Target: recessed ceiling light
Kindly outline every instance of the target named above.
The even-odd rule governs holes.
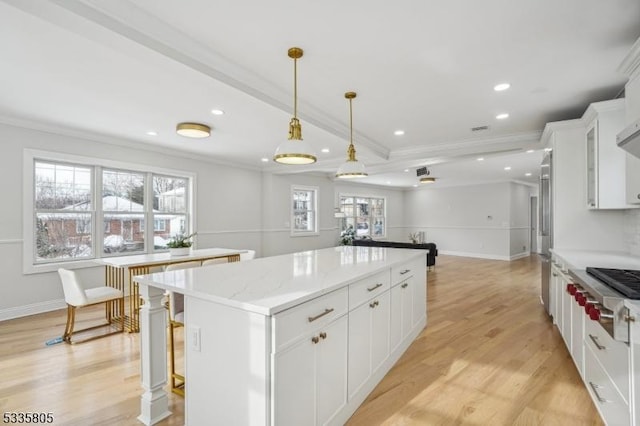
[[[406,134],[404,130],[396,130],[395,132],[394,130],[394,135],[399,136]]]
[[[386,184],[391,184],[391,182],[390,181],[386,181]]]
[[[496,116],[496,119],[505,119],[509,117],[509,114],[507,113],[501,113]]]
[[[501,83],[494,86],[494,90],[497,91],[502,91],[506,90],[510,88],[510,84],[508,83]]]
[[[404,169],[404,172],[409,172],[409,169]]]
[[[263,162],[267,162],[270,160],[267,158],[261,158],[261,161]]]
[[[544,148],[544,151],[547,152],[551,152],[552,150],[552,148]]]
[[[211,110],[211,112],[213,115],[224,115],[224,111],[218,109],[215,109]]]
[[[321,149],[321,152],[324,153],[329,153],[330,151],[330,149],[328,148],[325,148]]]
[[[477,157],[477,161],[484,161],[484,158],[483,157],[479,157],[478,159]]]
[[[508,171],[511,170],[511,166],[508,166],[504,167],[504,170]]]
[[[527,149],[526,153],[532,153],[535,151],[532,149],[528,150]]]
[[[156,136],[159,134],[155,131],[147,131],[146,134],[150,136]]]
[[[532,175],[532,173],[525,173],[525,177],[526,176],[528,177]]]
[[[418,187],[418,185],[416,184],[414,184],[413,187]]]

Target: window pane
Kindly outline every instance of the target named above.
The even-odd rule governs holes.
[[[187,230],[186,227],[186,215],[172,214],[154,214],[154,239],[153,243],[154,249],[158,250],[167,249],[167,244],[171,238],[179,234],[185,234]],[[160,223],[164,224],[164,228],[160,230]]]
[[[369,214],[369,200],[367,199],[362,198],[358,198],[356,199],[357,209],[357,215],[360,216],[368,216]]]
[[[370,228],[368,219],[364,218],[359,218],[357,219],[356,232],[356,236],[361,236],[370,235]]]
[[[183,178],[179,178],[160,176],[153,176],[154,203],[153,207],[155,211],[175,213],[186,213],[187,207],[186,191],[188,180]]]
[[[55,164],[37,161],[35,163],[35,192],[34,196],[36,209],[66,209],[72,211],[91,209],[91,168],[68,165]]]
[[[106,212],[144,212],[144,175],[140,173],[114,170],[105,170],[103,173],[103,183],[102,196],[103,210]]]
[[[374,219],[373,230],[373,236],[384,236],[385,234],[385,229],[384,218]]]
[[[36,216],[36,261],[47,261],[59,259],[68,259],[89,258],[93,257],[91,230],[91,214],[67,213],[38,213]],[[78,233],[77,229],[84,230],[87,226],[90,233]]]
[[[375,217],[383,217],[384,215],[384,199],[372,199],[371,202],[371,215]]]
[[[312,212],[294,212],[294,231],[313,231],[314,221]]]
[[[293,194],[293,206],[294,210],[303,211],[307,211],[314,210],[313,199],[313,191],[308,191],[296,190]]]
[[[144,232],[142,226],[144,216],[141,214],[118,214],[108,213],[103,216],[104,222],[109,224],[109,231],[104,233],[103,248],[103,253],[120,253],[125,252],[130,253],[139,252],[143,252],[145,247],[144,242]]]

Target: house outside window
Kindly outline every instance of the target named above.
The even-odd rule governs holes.
[[[317,215],[318,195],[318,187],[296,186],[292,186],[291,193],[291,236],[298,236],[318,235]]]
[[[354,196],[340,194],[340,208],[345,216],[342,220],[341,230],[345,230],[351,227],[356,230],[356,238],[370,237],[371,238],[384,238],[386,235],[386,202],[384,198],[378,197]]]
[[[25,211],[33,210],[33,221],[26,221],[24,228],[24,273],[55,270],[59,264],[93,259],[105,256],[146,253],[167,249],[166,244],[172,236],[187,231],[191,220],[190,196],[191,176],[171,176],[147,170],[135,170],[136,165],[126,169],[115,168],[101,163],[116,163],[103,160],[37,151],[25,150],[25,180],[32,193],[25,193],[24,203]],[[154,230],[144,230],[145,219],[152,221]],[[163,211],[159,207],[161,203],[170,203],[169,207],[163,204]],[[76,266],[90,265],[85,262]]]

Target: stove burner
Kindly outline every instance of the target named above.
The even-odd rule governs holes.
[[[628,298],[633,299],[640,299],[640,271],[636,270],[612,269],[587,267],[586,269],[587,273],[595,277],[610,287],[611,287],[618,291]]]

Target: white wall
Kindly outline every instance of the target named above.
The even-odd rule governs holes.
[[[522,252],[522,244],[528,249],[528,234],[529,198],[531,191],[528,187],[520,184],[503,182],[499,183],[440,188],[427,188],[405,192],[405,222],[411,231],[424,231],[428,242],[435,242],[440,253],[496,259],[509,259]]]
[[[261,194],[261,172],[237,169],[178,156],[156,153],[146,150],[101,143],[78,137],[72,137],[0,124],[0,144],[2,151],[0,158],[0,179],[4,182],[3,193],[4,207],[0,216],[0,268],[3,272],[0,282],[0,319],[14,317],[38,311],[43,311],[64,306],[61,286],[56,272],[22,275],[22,220],[29,220],[31,212],[23,212],[22,179],[23,152],[25,148],[99,158],[197,173],[196,228],[198,232],[197,247],[202,248],[216,246],[235,248],[252,248],[260,251],[262,243],[261,225],[262,213],[260,204]],[[81,277],[100,286],[104,280],[103,267],[82,269]],[[254,200],[257,206],[248,206],[248,200]]]

